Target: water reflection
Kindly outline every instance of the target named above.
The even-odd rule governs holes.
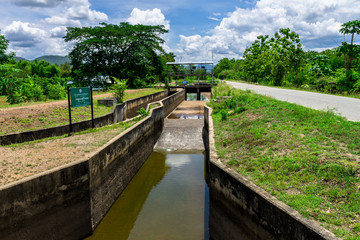
[[[204,154],[165,154],[158,152],[153,152],[149,158],[130,183],[118,199],[92,235],[89,239],[205,239],[209,239],[208,227],[208,189],[203,177],[204,169]]]
[[[204,119],[204,115],[202,114],[183,114],[185,113],[177,114],[174,113],[172,114],[167,118],[172,119]]]
[[[197,101],[197,93],[187,93],[186,96],[186,100],[189,101]],[[200,101],[208,101],[209,99],[205,96],[202,94],[200,94]]]

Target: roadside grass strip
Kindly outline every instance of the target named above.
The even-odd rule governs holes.
[[[330,111],[324,112],[277,100],[246,91],[235,89],[223,84],[214,89],[214,98],[209,104],[214,110],[213,115],[217,153],[223,162],[302,214],[304,217],[315,220],[341,238],[351,240],[360,239],[360,123],[348,121]],[[231,96],[230,98],[220,96]]]

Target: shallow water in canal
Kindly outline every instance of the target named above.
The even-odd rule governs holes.
[[[209,239],[208,217],[209,215],[209,193],[207,185],[204,178],[204,154],[184,154],[153,152],[98,226],[93,235],[86,239],[175,239]]]

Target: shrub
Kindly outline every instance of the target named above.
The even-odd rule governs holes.
[[[137,77],[133,80],[133,84],[134,88],[135,88],[137,89],[146,87],[146,82],[142,80],[138,77]]]
[[[40,101],[44,99],[44,94],[43,96],[44,91],[43,90],[39,85],[31,84],[24,84],[23,91],[22,90],[22,95],[25,101]]]
[[[7,102],[10,104],[15,104],[20,103],[24,101],[24,99],[21,93],[17,92],[18,91],[13,91],[12,94],[8,94],[7,97]]]
[[[47,95],[49,99],[53,99],[57,100],[66,98],[66,93],[65,88],[58,83],[59,84],[49,84],[47,87]]]
[[[124,99],[125,91],[127,87],[127,80],[120,80],[114,77],[112,78],[115,80],[115,84],[112,86],[111,87],[112,92],[114,97],[117,99],[118,103],[122,103]]]
[[[228,112],[224,109],[220,111],[221,116],[221,120],[224,121],[228,119]]]
[[[142,116],[140,117],[145,117],[149,115],[149,111],[146,111],[146,109],[142,107],[139,111],[136,112]]]

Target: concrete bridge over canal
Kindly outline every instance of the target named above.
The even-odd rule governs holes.
[[[167,62],[167,82],[166,84],[170,90],[175,89],[182,88],[186,90],[186,95],[189,93],[197,93],[197,100],[201,100],[201,93],[206,92],[211,92],[211,87],[215,84],[214,79],[214,66],[213,62]],[[211,80],[207,79],[211,78]]]
[[[196,93],[197,95],[196,100],[198,101],[202,100],[201,98],[201,94],[204,93],[210,93],[211,95],[212,85],[213,84],[205,83],[197,83],[193,84],[183,84],[176,86],[170,86],[168,87],[170,91],[172,91],[180,88],[185,89],[185,94],[186,94],[185,98],[187,99],[188,92],[189,93]]]

